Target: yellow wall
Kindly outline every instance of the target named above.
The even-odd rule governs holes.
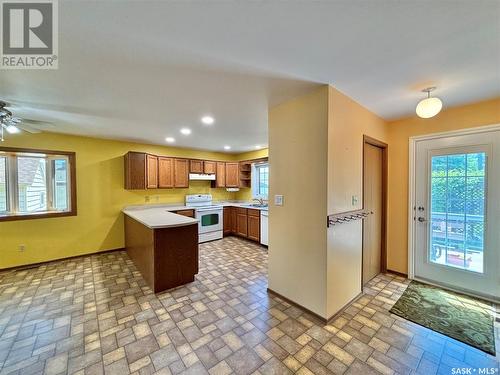
[[[407,273],[408,260],[407,255],[408,250],[407,243],[408,236],[407,229],[408,199],[408,168],[409,138],[414,136],[470,128],[500,123],[500,98],[444,110],[434,118],[428,119],[422,119],[415,116],[405,119],[389,122],[389,162],[388,181],[389,189],[388,212],[388,269],[400,272]]]
[[[124,167],[123,155],[130,150],[170,156],[202,158],[218,160],[238,160],[238,155],[198,151],[90,138],[49,133],[33,134],[24,134],[8,136],[2,146],[67,151],[76,151],[76,156],[78,216],[70,217],[4,222],[0,222],[0,269],[111,249],[124,247],[123,215],[119,212],[124,206],[132,204],[144,204],[146,195],[151,197],[151,203],[183,203],[185,194],[212,193],[215,200],[235,199],[235,193],[229,193],[224,189],[210,189],[210,181],[191,181],[189,189],[159,189],[143,191],[130,191],[123,189]],[[18,247],[21,243],[26,246],[25,252],[19,252]]]
[[[284,206],[269,205],[269,288],[320,315],[326,317],[326,232],[327,174],[328,89],[325,85],[309,94],[282,104],[269,110],[269,148],[270,176],[270,196],[277,194],[284,194]]]
[[[388,134],[386,122],[353,100],[332,87],[329,87],[328,132],[328,214],[344,212],[363,208],[363,134],[379,140],[387,143]],[[329,228],[327,232],[328,237],[327,302],[327,317],[331,317],[361,292],[362,252],[362,221],[356,221]],[[352,205],[352,196],[358,196],[358,204]]]

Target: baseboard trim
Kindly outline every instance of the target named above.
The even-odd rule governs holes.
[[[336,319],[342,314],[343,314],[346,309],[352,305],[357,299],[363,295],[363,292],[361,292],[353,298],[345,305],[338,311],[329,318],[327,320],[327,324]]]
[[[306,308],[300,304],[280,294],[269,288],[267,288],[268,293],[273,295],[281,299],[294,306],[299,308],[309,314],[313,316],[319,320],[323,323],[327,324],[327,319],[312,311]]]
[[[300,304],[276,292],[269,288],[267,288],[268,293],[273,295],[300,309],[313,316],[317,319],[321,321],[324,325],[328,325],[332,321],[342,314],[353,302],[363,295],[362,292],[357,295],[353,298],[343,307],[337,312],[329,318],[325,318],[310,310],[306,308]]]
[[[407,278],[408,278],[408,274],[388,269],[387,268],[386,273],[396,274],[395,275],[402,277]]]
[[[0,272],[17,271],[25,270],[35,268],[47,264],[55,262],[62,261],[79,258],[98,254],[111,253],[109,252],[124,251],[126,248],[115,248],[117,249],[112,249],[99,251],[90,253],[77,255],[66,257],[49,260],[46,261],[33,263],[5,268],[0,268]]]

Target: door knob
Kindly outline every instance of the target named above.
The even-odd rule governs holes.
[[[423,217],[418,217],[418,221],[420,222],[424,222],[427,220]]]

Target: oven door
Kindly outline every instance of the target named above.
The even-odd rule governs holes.
[[[199,221],[199,233],[206,233],[216,231],[221,231],[223,228],[223,224],[222,209],[196,209],[196,217]]]

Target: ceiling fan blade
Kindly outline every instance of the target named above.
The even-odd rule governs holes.
[[[20,124],[16,124],[15,126],[22,130],[32,134],[37,134],[42,132],[43,131],[35,127],[28,125],[24,123],[18,123]]]
[[[42,126],[53,127],[53,125],[51,122],[40,120],[31,119],[27,118],[20,118],[23,123],[27,123],[31,125]]]

